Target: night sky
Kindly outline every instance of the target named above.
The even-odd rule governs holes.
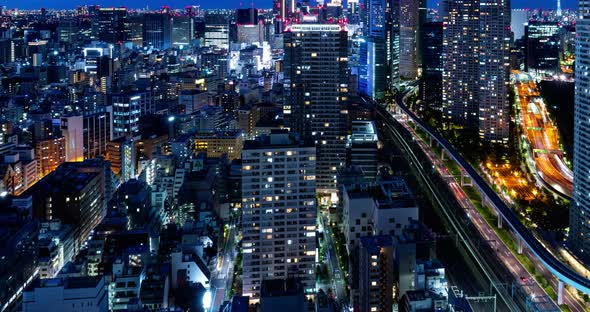
[[[89,4],[98,4],[102,6],[126,6],[132,8],[145,7],[147,2],[150,8],[157,8],[163,5],[167,5],[171,7],[180,8],[189,5],[200,5],[204,8],[231,8],[248,7],[253,3],[255,7],[262,8],[270,8],[272,4],[272,0],[151,0],[147,1],[141,0],[95,0],[91,1],[85,0],[26,0],[19,3],[18,8],[26,9],[43,7],[50,8],[74,8],[78,5]],[[513,8],[556,8],[556,0],[511,0]],[[577,0],[562,0],[562,8],[577,8]],[[10,8],[14,7],[17,1],[11,0],[0,0],[0,5],[9,7]],[[432,7],[436,4],[436,0],[428,0]]]

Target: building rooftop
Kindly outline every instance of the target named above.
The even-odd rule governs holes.
[[[286,279],[277,279],[263,280],[261,287],[261,297],[276,297],[291,296],[301,294],[303,294],[303,288],[301,283],[297,279],[293,278],[288,278]]]
[[[245,141],[243,150],[267,149],[272,148],[301,147],[313,147],[314,145],[310,142],[306,142],[302,141],[296,133],[289,132],[287,129],[272,129],[270,135],[263,135],[258,137],[254,140],[249,140]]]
[[[379,253],[382,247],[388,247],[393,246],[393,238],[388,235],[381,235],[377,236],[360,237],[360,242],[362,247],[366,248],[369,254],[375,254]]]

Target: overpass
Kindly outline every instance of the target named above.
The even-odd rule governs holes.
[[[563,299],[564,283],[584,293],[590,294],[590,280],[563,263],[559,260],[542,245],[520,221],[515,213],[511,209],[468,162],[455,150],[453,146],[434,129],[424,122],[403,104],[403,96],[399,96],[396,100],[398,111],[411,120],[414,124],[422,129],[429,136],[430,140],[434,140],[443,150],[462,170],[462,175],[466,175],[470,178],[472,183],[479,191],[485,204],[493,208],[498,216],[498,222],[500,226],[505,222],[517,237],[519,253],[525,245],[536,257],[541,264],[559,280],[558,289],[558,304],[563,304]],[[377,110],[383,117],[393,122],[397,122],[393,116],[387,109],[380,105],[373,103]]]

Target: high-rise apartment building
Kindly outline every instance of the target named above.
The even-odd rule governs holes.
[[[445,14],[443,21],[443,83],[442,87],[443,117],[447,122],[464,127],[478,129],[480,138],[491,143],[507,144],[509,129],[508,95],[510,40],[510,3],[506,0],[478,0],[456,1],[447,0],[442,3]]]
[[[583,261],[590,261],[590,160],[587,156],[587,152],[590,148],[590,141],[586,138],[590,132],[590,12],[590,1],[579,1],[579,18],[576,23],[576,57],[575,72],[576,76],[574,126],[574,158],[573,162],[574,182],[573,198],[570,209],[570,225],[569,240],[570,250],[574,251]]]
[[[479,103],[479,136],[483,141],[504,145],[508,144],[510,120],[509,103],[510,59],[510,0],[480,0],[479,37],[479,91],[478,95]]]
[[[390,312],[393,311],[394,285],[394,248],[392,236],[369,236],[360,238],[359,275],[360,305],[360,311]]]
[[[343,26],[335,24],[293,24],[284,34],[285,53],[284,88],[285,86],[283,113],[289,128],[301,134],[305,138],[314,140],[317,148],[317,184],[318,192],[329,193],[336,192],[336,177],[338,168],[344,165],[346,151],[345,147],[346,107],[348,88],[348,68],[347,48],[348,44],[347,31]]]
[[[444,15],[443,20],[443,53],[444,57],[442,97],[443,101],[443,118],[448,122],[473,128],[478,128],[478,83],[479,79],[478,72],[478,51],[479,47],[477,42],[479,25],[479,0],[456,1],[447,0],[442,2]]]
[[[307,144],[285,131],[276,131],[255,141],[247,141],[242,152],[242,197],[243,295],[260,298],[262,281],[270,279],[285,279],[289,277],[299,278],[306,292],[313,292],[315,284],[316,238],[316,223],[317,211],[315,198],[316,176],[316,153],[313,144]]]

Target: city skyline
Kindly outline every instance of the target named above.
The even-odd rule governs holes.
[[[231,0],[222,1],[208,0],[198,0],[194,1],[188,0],[155,0],[146,4],[152,9],[156,9],[162,6],[168,6],[174,8],[183,8],[188,5],[199,5],[205,9],[213,9],[217,8],[224,9],[234,9],[255,7],[256,8],[272,8],[273,0]],[[142,1],[130,0],[132,1],[118,0],[101,0],[97,1],[79,0],[71,1],[59,0],[54,2],[50,5],[44,0],[32,0],[21,3],[16,7],[11,1],[0,1],[0,6],[15,7],[21,9],[35,9],[43,7],[57,9],[72,9],[77,6],[97,4],[103,6],[125,6],[131,8],[145,8],[146,3]],[[536,1],[534,5],[527,0],[515,0],[511,1],[511,8],[526,8],[533,9],[537,8],[550,9],[555,9],[556,5],[556,1],[552,0],[542,0]],[[577,9],[578,5],[577,0],[565,0],[561,2],[562,9]],[[435,0],[428,0],[428,7],[436,8],[439,1]]]
[[[148,2],[107,0],[98,3],[33,0],[30,11],[0,7],[0,311],[308,312],[590,311],[590,158],[586,157],[590,144],[590,0],[580,0],[580,11],[564,9],[573,2],[541,1],[548,9],[526,10],[527,0],[440,0],[440,10],[427,8],[439,5],[427,0],[213,0]]]

